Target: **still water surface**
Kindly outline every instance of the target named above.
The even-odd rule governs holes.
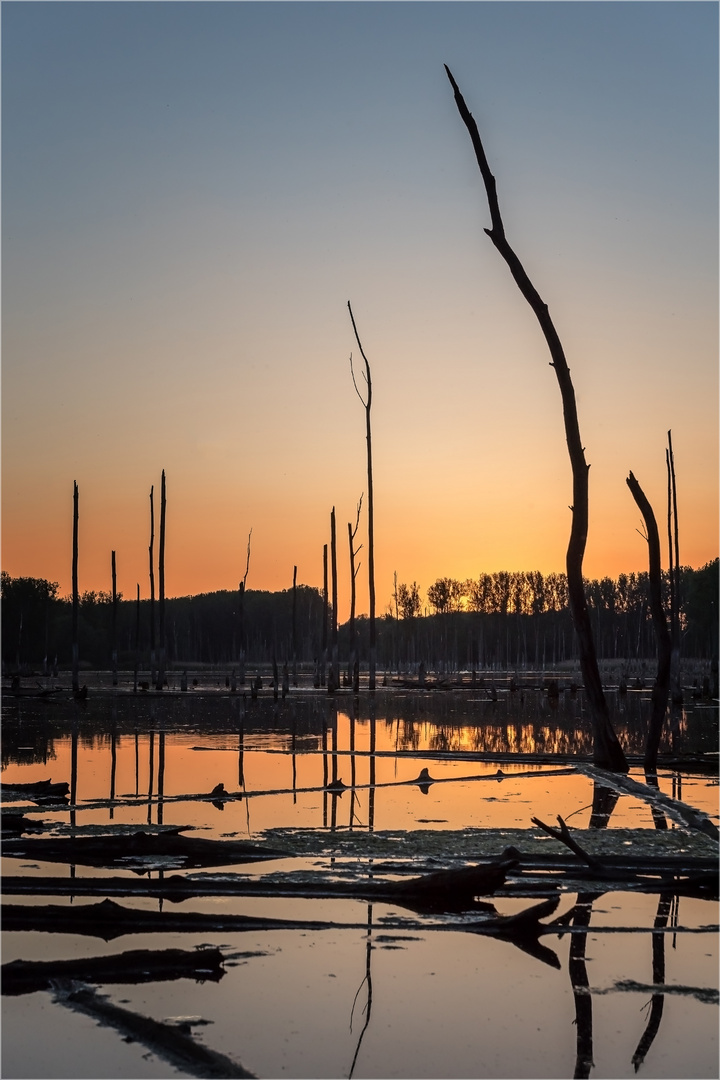
[[[186,899],[173,910],[214,911],[341,924],[322,930],[275,930],[201,934],[134,934],[107,942],[74,934],[4,933],[2,961],[102,956],[128,949],[219,946],[226,958],[222,980],[101,986],[111,1002],[158,1020],[190,1016],[193,1036],[261,1077],[628,1077],[636,1075],[633,1060],[648,1024],[653,978],[653,939],[663,941],[665,968],[662,1019],[637,1073],[646,1077],[709,1077],[718,1075],[717,1004],[693,991],[717,989],[717,908],[711,901],[682,897],[672,912],[675,933],[652,934],[659,896],[615,891],[595,896],[585,945],[593,1066],[578,1066],[577,979],[571,978],[571,934],[543,937],[559,963],[557,968],[507,942],[463,931],[461,919],[424,918],[397,906],[348,900],[241,897]],[[221,696],[91,698],[83,709],[70,702],[6,701],[3,706],[3,784],[48,779],[71,783],[75,809],[26,811],[61,832],[89,827],[183,825],[205,838],[293,839],[288,830],[312,830],[326,837],[321,854],[228,868],[252,875],[298,869],[342,872],[344,859],[372,876],[374,860],[334,852],[333,836],[423,830],[436,837],[427,850],[440,865],[456,830],[477,829],[479,855],[486,829],[530,830],[533,815],[552,823],[560,813],[572,828],[587,829],[593,797],[592,779],[551,762],[488,759],[488,754],[566,752],[574,745],[589,745],[581,695],[565,695],[555,708],[541,694],[505,695],[496,703],[466,695],[379,695],[375,705],[344,697],[252,702]],[[3,1077],[181,1077],[160,1057],[54,1002],[50,991],[3,999]],[[666,747],[678,754],[709,748],[717,736],[717,708],[678,711]],[[678,769],[661,774],[660,789],[717,817],[717,780]],[[7,859],[3,874],[83,878],[137,873]],[[649,701],[631,694],[613,719],[625,747],[640,750]],[[655,829],[647,802],[623,794],[610,818],[609,829]],[[513,914],[529,901],[500,894],[492,899],[499,914]],[[190,797],[209,793],[219,783],[240,797],[215,804]],[[122,906],[158,910],[159,900],[123,897]],[[98,899],[49,896],[41,901],[78,906]],[[338,778],[354,789],[335,796],[326,787]],[[413,782],[425,767],[436,782],[427,788]],[[570,910],[578,895],[567,894],[556,914]],[[12,903],[36,904],[40,898],[12,896]]]

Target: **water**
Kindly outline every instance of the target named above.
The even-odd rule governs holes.
[[[173,904],[139,896],[117,898],[123,907],[154,911],[216,912],[332,923],[324,928],[123,935],[109,942],[76,933],[3,932],[3,961],[103,956],[132,949],[220,947],[226,960],[220,982],[184,980],[98,986],[110,1002],[162,1022],[186,1017],[193,1038],[262,1077],[631,1077],[640,1046],[639,1076],[709,1077],[718,1075],[717,1020],[717,984],[717,906],[709,900],[682,897],[665,912],[668,932],[652,932],[662,900],[657,894],[624,890],[594,894],[587,934],[551,934],[539,939],[550,954],[536,957],[512,943],[471,932],[476,915],[424,915],[393,904],[351,899],[206,895]],[[159,698],[132,694],[90,697],[85,707],[69,701],[6,700],[3,705],[3,784],[65,779],[73,790],[75,808],[45,809],[24,799],[15,802],[58,834],[161,825],[191,826],[195,836],[281,843],[289,858],[191,873],[238,873],[251,878],[301,872],[315,878],[386,877],[407,868],[411,840],[424,869],[449,864],[461,849],[481,856],[499,834],[537,836],[532,816],[554,824],[559,813],[573,830],[588,830],[594,791],[590,777],[539,757],[590,746],[582,695],[565,694],[555,707],[540,693],[502,694],[496,703],[479,693],[378,694],[375,701],[304,693],[284,702],[248,701],[220,690]],[[194,1075],[168,1064],[158,1053],[60,1004],[53,990],[3,998],[3,1077],[154,1077]],[[53,903],[79,908],[103,898],[68,895],[69,881],[123,877],[129,882],[158,881],[165,871],[159,866],[148,873],[4,858],[3,875],[58,879],[58,895],[5,895],[5,903]],[[675,712],[666,750],[688,755],[714,746],[718,709],[689,707]],[[660,773],[660,789],[717,819],[717,779],[680,769]],[[632,845],[633,829],[658,837],[647,801],[621,794],[608,823],[617,843]],[[649,695],[629,694],[613,718],[627,751],[640,753]],[[533,902],[506,889],[491,899],[499,914],[512,914]],[[676,849],[711,842],[671,823],[666,836]],[[220,784],[242,797],[214,803],[194,798]],[[570,911],[579,896],[565,889],[555,916]],[[664,992],[652,991],[662,951]],[[335,796],[326,787],[337,778],[353,788]],[[436,782],[425,789],[416,781],[424,768]],[[385,854],[367,853],[386,836]]]

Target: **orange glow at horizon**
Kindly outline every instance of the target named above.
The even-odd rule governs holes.
[[[290,589],[293,580],[320,588],[332,506],[337,514],[340,619],[350,606],[347,530],[362,492],[357,610],[368,611],[365,412],[351,383],[350,356],[359,361],[347,301],[371,367],[377,615],[386,613],[396,579],[425,591],[439,576],[463,580],[499,570],[564,571],[573,489],[557,382],[539,325],[487,235],[489,210],[473,151],[436,51],[440,41],[486,144],[509,239],[551,314],[571,369],[590,478],[590,523],[584,571],[588,579],[647,569],[647,548],[625,479],[631,469],[654,507],[667,564],[665,445],[672,429],[678,485],[681,564],[699,567],[718,556],[718,318],[717,11],[713,5],[528,5],[521,20],[511,5],[9,5],[4,10],[3,120],[2,569],[14,576],[44,577],[71,591],[72,481],[80,486],[79,590],[109,591],[111,551],[116,551],[118,588],[126,599],[149,595],[149,490],[155,488],[155,560],[159,550],[159,475],[167,473],[166,596],[236,589],[244,574],[248,532],[253,531],[247,589]]]

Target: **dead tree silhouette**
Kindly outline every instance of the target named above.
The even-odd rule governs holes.
[[[573,484],[572,525],[566,561],[570,609],[579,645],[581,667],[593,729],[595,764],[612,771],[627,772],[628,768],[624,753],[612,726],[600,676],[588,607],[583,584],[582,567],[588,532],[588,468],[579,430],[575,393],[563,348],[547,307],[530,280],[522,264],[507,240],[499,207],[495,178],[490,170],[477,126],[449,69],[444,66],[453,89],[458,110],[470,136],[485,187],[493,226],[485,231],[507,264],[518,287],[537,318],[549,348],[562,399],[566,439],[572,468]]]

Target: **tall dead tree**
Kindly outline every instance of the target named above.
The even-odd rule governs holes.
[[[352,364],[352,354],[350,359],[351,371],[354,387],[365,409],[366,419],[367,464],[368,484],[368,567],[369,589],[369,689],[373,692],[376,688],[376,658],[377,654],[376,639],[375,608],[374,543],[374,516],[372,454],[371,419],[372,387],[370,366],[361,344],[349,300],[348,308],[356,340],[365,365],[366,398],[362,395],[357,385]]]
[[[650,608],[657,643],[658,661],[657,675],[652,692],[652,710],[644,758],[644,767],[647,772],[655,773],[657,769],[657,757],[668,700],[670,685],[671,642],[662,601],[662,581],[659,531],[652,507],[634,475],[630,472],[626,482],[645,522],[649,556],[649,576]]]
[[[245,682],[245,670],[246,650],[244,616],[244,599],[250,559],[252,527],[248,536],[246,562],[246,567],[243,579],[239,584],[238,605],[237,621],[238,627],[238,658],[239,670],[238,681],[243,686]]]
[[[166,653],[165,632],[165,533],[166,511],[166,482],[165,473],[163,469],[161,477],[161,498],[160,519],[158,581],[159,589],[159,646],[158,667],[156,689],[162,691],[165,676]]]
[[[677,493],[671,431],[668,430],[668,447],[666,451],[666,461],[668,477],[668,530],[669,552],[670,608],[671,659],[671,675],[672,699],[675,704],[681,704],[683,699],[680,676],[680,614],[681,606],[680,583],[679,536],[677,506]]]
[[[135,645],[134,668],[134,683],[133,690],[137,693],[138,685],[138,676],[140,652],[140,618],[141,614],[140,591],[140,586],[137,582],[136,614],[135,629]]]
[[[113,549],[111,554],[112,596],[112,626],[111,639],[112,685],[116,687],[118,683],[117,670],[117,601],[116,578],[116,553]]]
[[[562,399],[566,439],[572,469],[573,483],[572,526],[566,560],[570,609],[579,645],[581,667],[594,734],[594,760],[596,764],[609,770],[626,772],[628,768],[624,753],[612,726],[599,672],[589,613],[582,580],[582,567],[588,531],[588,468],[580,435],[575,394],[563,348],[547,307],[531,282],[519,259],[507,241],[498,202],[495,179],[490,170],[476,124],[449,69],[444,66],[453,89],[458,111],[469,132],[486,191],[493,226],[485,231],[507,264],[518,287],[537,318],[549,348]]]
[[[357,508],[355,528],[348,522],[349,553],[350,563],[350,582],[351,592],[349,626],[349,656],[348,681],[353,687],[354,693],[359,691],[359,669],[355,636],[356,581],[360,565],[355,563],[356,554],[361,550],[362,545],[356,549],[354,545],[358,530],[363,495],[362,492]]]
[[[293,686],[297,687],[298,683],[297,668],[297,566],[295,565],[293,569],[292,604],[292,670]]]
[[[151,484],[150,499],[150,532],[149,555],[150,599],[150,682],[153,686],[155,682],[155,614],[154,607],[155,595],[154,564],[154,487]]]
[[[338,602],[337,557],[336,524],[335,509],[333,506],[331,513],[331,570],[332,592],[331,641],[331,672],[332,686],[328,689],[336,690],[339,686],[338,622]]]
[[[328,608],[329,604],[328,591],[328,552],[327,543],[323,547],[323,604],[322,627],[322,639],[321,646],[322,650],[320,678],[320,686],[325,686],[326,682],[327,652],[328,648],[327,636],[328,622]]]
[[[74,482],[73,507],[73,535],[72,558],[72,689],[75,694],[79,693],[79,650],[78,633],[79,611],[78,574],[78,533],[79,511],[79,496],[77,482]]]

